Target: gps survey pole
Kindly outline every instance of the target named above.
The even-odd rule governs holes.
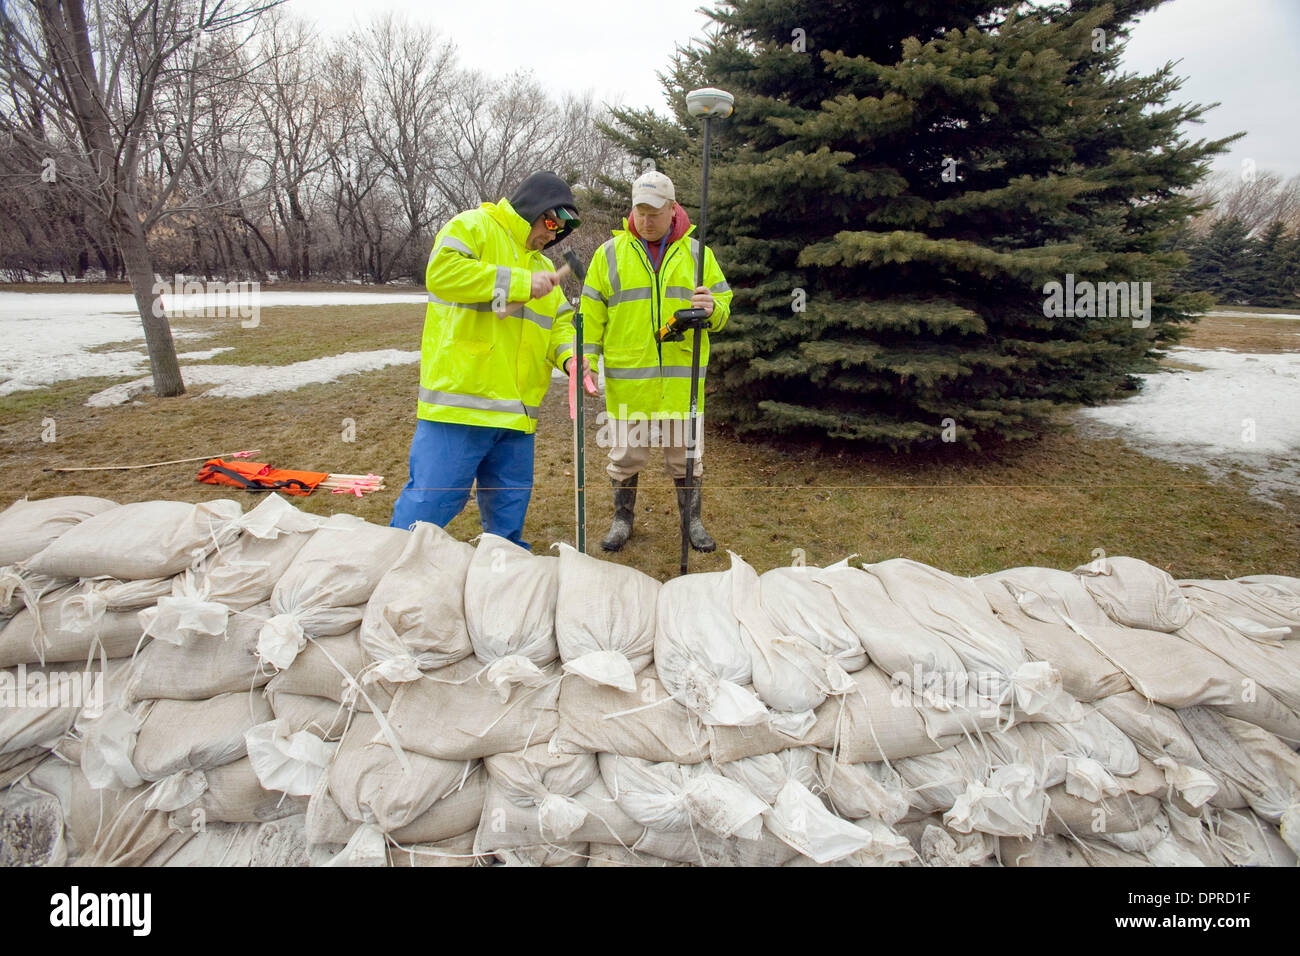
[[[688,432],[686,448],[686,507],[681,508],[681,551],[680,574],[687,574],[688,566],[690,525],[695,491],[695,471],[698,454],[697,438],[698,398],[702,332],[709,325],[709,317],[703,308],[681,309],[674,313],[674,329],[682,333],[693,329],[692,359]],[[732,94],[715,88],[701,88],[686,94],[687,111],[693,116],[701,116],[703,123],[703,151],[701,197],[695,279],[696,288],[702,286],[706,245],[711,122],[713,118],[725,118],[731,114],[734,101]]]
[[[584,428],[584,412],[583,385],[588,384],[583,368],[584,353],[583,322],[581,304],[582,298],[580,293],[574,303],[575,312],[573,322],[575,332],[574,347],[574,364],[569,383],[570,416],[573,421],[575,504],[575,540],[577,551],[586,554]],[[580,284],[585,282],[586,271],[575,252],[565,249],[563,257],[573,275],[577,277]]]

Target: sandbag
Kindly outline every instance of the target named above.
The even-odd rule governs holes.
[[[83,707],[97,713],[106,705],[109,684],[123,666],[114,661],[103,671],[98,663],[86,670],[84,659],[80,667],[55,665],[45,667],[21,665],[0,672],[0,755],[10,754],[36,747],[51,749],[72,727]]]
[[[399,559],[409,539],[409,531],[370,524],[355,516],[340,514],[332,516],[311,536],[276,583],[271,596],[273,616],[264,627],[259,644],[261,655],[280,668],[287,668],[305,644],[305,636],[326,637],[341,634],[360,625],[365,606],[385,572]]]
[[[1190,617],[1192,608],[1174,580],[1168,573],[1141,560],[1129,557],[1103,557],[1073,570],[1088,593],[1113,621],[1124,626],[1154,631],[1171,632],[1185,625]]]
[[[696,573],[672,579],[660,589],[656,615],[656,632],[653,655],[659,679],[672,696],[699,716],[708,725],[745,726],[767,722],[767,710],[748,687],[752,677],[751,657],[741,640],[740,627],[731,606],[733,568],[725,572]]]
[[[1300,711],[1300,640],[1263,640],[1256,631],[1254,637],[1228,622],[1242,623],[1239,619],[1228,616],[1213,617],[1196,607],[1188,623],[1176,631],[1177,636],[1229,663],[1275,696],[1282,705],[1293,711]]]
[[[25,568],[49,576],[80,577],[106,576],[123,580],[170,577],[191,566],[212,551],[234,541],[239,533],[240,503],[228,498],[193,504],[169,501],[154,501],[124,504],[83,520],[24,563]]]
[[[1247,636],[1269,643],[1300,637],[1300,596],[1271,586],[1226,580],[1183,580],[1177,582],[1180,590],[1195,610]]]
[[[912,702],[911,694],[903,688],[894,687],[883,673],[872,664],[850,675],[856,688],[843,696],[830,699],[818,708],[816,722],[806,734],[796,739],[768,726],[740,727],[713,726],[708,728],[711,758],[720,765],[739,758],[778,751],[789,747],[812,746],[836,751],[841,762],[864,763],[938,752],[962,738],[955,736],[933,739],[928,733],[925,720]]]
[[[242,532],[234,542],[221,547],[189,571],[194,584],[208,595],[208,599],[223,604],[235,612],[270,600],[279,578],[290,566],[318,528],[327,523],[327,519],[300,510],[272,491],[240,519],[239,526]]]
[[[88,496],[62,496],[34,501],[24,498],[14,502],[0,514],[0,566],[11,565],[26,561],[43,550],[66,532],[86,520],[118,506],[116,502],[103,498]]]
[[[831,809],[846,819],[859,820],[867,818],[876,819],[891,825],[903,819],[909,810],[906,785],[895,770],[883,761],[872,763],[842,763],[830,754],[817,750],[818,775],[825,788],[823,795]]]
[[[1267,821],[1278,823],[1290,808],[1300,803],[1300,756],[1275,736],[1255,725],[1220,714],[1209,708],[1193,707],[1180,710],[1178,716],[1208,763],[1237,786],[1254,812]]]
[[[265,695],[276,717],[285,721],[290,734],[306,730],[327,741],[339,741],[350,719],[352,711],[348,706],[327,698],[275,692],[267,690]]]
[[[72,588],[63,588],[40,599],[36,615],[30,609],[19,612],[0,632],[0,667],[12,667],[19,664],[85,662],[93,650],[97,656],[100,650],[110,659],[130,656],[140,643],[143,633],[135,611],[106,611],[92,627],[77,619],[78,612],[68,606]]]
[[[683,765],[651,762],[610,754],[601,754],[597,757],[606,790],[624,812],[641,826],[658,830],[686,832],[701,828],[725,840],[734,837],[750,840],[757,839],[762,831],[763,815],[769,806],[742,785],[723,777],[709,764]]]
[[[868,566],[866,570],[882,582],[891,600],[904,606],[922,626],[941,637],[962,660],[983,710],[985,698],[998,709],[999,717],[1009,722],[1020,716],[1070,721],[1078,718],[1078,704],[1061,688],[1059,672],[1048,662],[1030,662],[1016,633],[999,620],[979,589],[971,581],[907,559],[893,559]],[[969,685],[965,696],[972,695]]]
[[[868,658],[856,634],[844,620],[831,589],[822,580],[822,568],[796,566],[775,568],[760,575],[761,606],[779,632],[807,641],[832,658],[847,672],[852,673],[866,665]],[[825,570],[831,571],[847,566],[847,559]]]
[[[553,794],[550,801],[523,807],[494,782],[489,782],[475,842],[476,852],[482,854],[547,845],[567,845],[577,843],[609,843],[630,849],[641,837],[646,829],[626,814],[611,797],[603,781],[598,776],[585,787],[561,799]],[[554,812],[551,805],[563,802],[564,812]]]
[[[589,557],[561,542],[555,625],[557,647],[566,672],[577,674],[585,680],[630,692],[636,689],[635,674],[651,663],[656,629],[656,609],[661,583],[633,568]]]
[[[394,685],[386,681],[361,679],[367,667],[367,659],[359,638],[359,627],[340,635],[309,640],[289,667],[276,674],[266,685],[268,693],[319,697],[350,705],[354,702],[358,711],[370,713],[373,705],[383,711],[391,704]],[[349,681],[349,677],[358,682],[360,691]]]
[[[447,760],[471,760],[526,748],[530,744],[549,739],[558,726],[557,701],[560,685],[558,664],[552,664],[540,671],[536,680],[493,682],[491,668],[473,657],[398,687],[387,717],[402,747],[432,757]]]
[[[384,573],[365,608],[358,639],[369,661],[375,664],[377,675],[392,682],[417,679],[421,671],[441,668],[468,657],[473,651],[466,624],[463,595],[467,573],[475,548],[452,538],[442,528],[429,522],[417,522],[399,559]]]
[[[237,760],[246,755],[245,732],[253,726],[273,719],[270,707],[260,690],[250,693],[230,693],[200,701],[157,700],[148,705],[150,709],[139,731],[131,761],[140,775],[146,781],[157,781],[184,770],[209,770]]]
[[[464,597],[466,622],[470,640],[479,661],[485,664],[514,656],[525,658],[540,668],[559,657],[555,634],[555,619],[558,583],[558,558],[534,555],[527,549],[496,535],[485,533],[480,538],[466,575]]]
[[[182,842],[187,837],[168,828],[168,814],[160,811],[148,810],[144,806],[146,790],[143,786],[124,790],[94,789],[78,767],[52,757],[33,770],[28,778],[30,785],[57,797],[63,810],[69,864],[75,866],[140,866],[164,844]]]
[[[574,675],[563,679],[558,701],[558,728],[555,735],[555,748],[564,753],[615,753],[657,762],[696,763],[709,759],[709,737],[698,717],[671,696],[659,681],[654,666],[650,665],[635,675],[636,691],[626,692],[613,687],[593,684]]]
[[[168,867],[305,867],[311,865],[311,854],[305,840],[303,814],[299,812],[274,821],[238,823],[217,822],[206,824],[203,829],[195,833],[181,846],[169,852],[164,849],[155,853],[144,865]]]
[[[731,557],[732,611],[740,626],[741,642],[750,655],[753,689],[760,699],[775,712],[768,717],[771,725],[798,733],[810,728],[815,721],[813,710],[831,696],[848,692],[854,686],[846,673],[836,661],[809,642],[780,633],[762,607],[760,581],[757,572],[737,555],[729,552]]]
[[[262,668],[256,655],[257,637],[261,626],[271,615],[269,603],[264,603],[229,617],[223,636],[203,638],[183,647],[161,640],[149,642],[132,661],[130,678],[125,693],[129,701],[157,699],[201,700],[227,693],[251,690],[265,685],[272,676],[269,668]]]
[[[372,714],[356,714],[328,770],[330,794],[350,819],[375,826],[386,833],[400,829],[415,820],[435,803],[461,788],[476,767],[471,761],[444,761],[415,752],[404,755],[411,770],[405,771],[395,753],[379,734],[379,723]]]
[[[1145,697],[1176,710],[1197,705],[1220,707],[1225,714],[1252,722],[1300,745],[1300,717],[1286,708],[1263,687],[1257,687],[1230,663],[1170,633],[1112,625],[1090,624],[1079,628],[1078,632],[1105,656],[1124,670],[1135,690]],[[1170,661],[1178,661],[1177,668],[1168,666]]]
[[[390,848],[428,845],[442,842],[467,831],[471,834],[470,845],[472,849],[472,835],[477,830],[488,784],[486,775],[480,767],[469,775],[461,787],[452,791],[446,798],[436,801],[411,823],[386,835]],[[331,795],[327,777],[318,784],[309,801],[306,818],[307,837],[311,845],[343,845],[349,842],[361,827],[366,826],[348,818]]]
[[[718,767],[723,776],[735,781],[768,804],[775,804],[787,780],[794,779],[809,791],[820,792],[823,788],[818,773],[818,753],[812,748],[792,748],[773,754],[760,755],[726,763]]]
[[[66,863],[67,857],[62,808],[56,796],[33,789],[21,784],[0,792],[0,867],[62,866]]]
[[[1005,582],[992,576],[972,579],[1002,622],[1014,631],[1033,659],[1050,662],[1060,672],[1064,689],[1079,701],[1085,702],[1132,689],[1126,674],[1062,622],[1054,611],[1046,622],[1025,611]],[[1039,604],[1037,608],[1041,613],[1045,605]]]
[[[252,824],[278,820],[305,813],[308,800],[304,797],[297,797],[263,788],[248,758],[244,757],[232,762],[202,771],[207,787],[197,801],[171,812],[169,825],[176,829],[190,829],[206,823]]]

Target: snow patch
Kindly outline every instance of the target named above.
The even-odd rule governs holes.
[[[0,356],[0,396],[23,390],[41,388],[59,381],[89,377],[120,377],[148,372],[148,358],[143,348],[130,347],[133,343],[143,344],[143,331],[133,295],[126,293],[42,293],[0,292],[0,340],[6,344]],[[427,297],[420,292],[378,293],[327,292],[317,293],[273,292],[261,291],[256,301],[259,309],[287,306],[353,305],[404,303],[423,303]],[[212,332],[173,330],[176,342],[202,340]],[[125,343],[129,347],[110,352],[87,351],[113,343]],[[196,353],[188,357],[193,362],[217,354]],[[237,322],[237,316],[215,321]]]
[[[1300,353],[1252,354],[1210,349],[1169,348],[1169,358],[1204,368],[1200,371],[1172,371],[1139,376],[1144,385],[1139,395],[1104,406],[1077,410],[1077,418],[1122,436],[1151,456],[1178,463],[1202,465],[1217,478],[1239,466],[1255,484],[1255,491],[1267,500],[1279,489],[1300,493]]]
[[[218,386],[205,392],[201,397],[245,398],[282,391],[291,391],[306,385],[332,382],[345,375],[380,369],[392,365],[419,363],[420,352],[388,349],[366,352],[353,352],[299,362],[284,366],[249,366],[203,365],[182,367],[182,377],[187,385],[212,384]],[[92,407],[107,407],[124,404],[150,389],[151,379],[145,378],[113,386],[92,395],[85,404]]]

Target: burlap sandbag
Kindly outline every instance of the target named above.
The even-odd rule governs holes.
[[[266,696],[277,719],[287,720],[290,735],[305,729],[327,741],[339,741],[352,713],[348,706],[327,698],[275,692],[267,689]]]
[[[125,504],[82,521],[23,564],[27,569],[52,576],[81,577],[107,576],[123,580],[166,577],[178,574],[214,550],[234,541],[239,533],[240,503],[229,498],[193,504],[169,501],[154,501]]]
[[[129,657],[140,643],[143,632],[136,611],[107,611],[89,627],[67,603],[75,588],[64,588],[39,599],[39,622],[30,610],[24,610],[11,619],[0,633],[0,667],[39,663],[43,659],[46,664],[74,662],[84,663],[93,649],[98,657],[100,647],[108,659]]]
[[[522,807],[493,782],[489,783],[477,836],[476,847],[480,853],[522,848],[549,843],[559,844],[599,842],[618,843],[631,848],[646,830],[624,813],[610,796],[603,782],[597,777],[588,787],[570,796],[574,804],[587,812],[583,822],[562,840],[544,825],[539,806]]]
[[[555,638],[555,612],[558,588],[559,559],[548,556],[537,556],[501,536],[485,533],[480,538],[465,578],[464,602],[467,628],[474,651],[480,661],[487,663],[512,655],[519,655],[542,667],[560,656]]]
[[[412,683],[403,684],[397,691],[387,715],[402,747],[445,760],[477,759],[504,752],[521,750],[535,742],[548,740],[558,727],[557,699],[560,687],[558,663],[543,668],[540,686],[512,685],[505,701],[491,682],[483,664],[474,656]]]
[[[1112,620],[1123,626],[1156,631],[1171,632],[1186,624],[1191,615],[1191,606],[1172,577],[1165,571],[1139,559],[1120,556],[1098,558],[1087,565],[1074,569],[1085,589]]]
[[[165,847],[154,854],[144,865],[171,867],[265,867],[270,868],[305,867],[310,865],[310,854],[305,838],[302,812],[270,822],[227,823],[219,822],[207,824],[183,845],[171,852]]]
[[[1192,738],[1187,732],[1175,711],[1144,698],[1135,691],[1105,697],[1095,703],[1097,710],[1130,739],[1144,758],[1153,762],[1171,763],[1176,767],[1187,767],[1210,774],[1219,789],[1207,802],[1213,807],[1234,809],[1248,806],[1246,799],[1237,786],[1207,763]]]
[[[641,838],[632,849],[637,853],[671,861],[713,867],[763,867],[784,866],[800,854],[764,828],[759,839],[749,840],[735,837],[725,840],[697,826],[692,832],[669,832],[647,828]]]
[[[404,769],[395,753],[379,733],[379,721],[371,714],[356,714],[328,769],[330,793],[346,815],[356,822],[374,824],[385,833],[400,829],[419,817],[435,803],[463,786],[476,767],[470,761],[446,761],[411,752],[404,756],[411,770]]]
[[[1005,838],[999,841],[999,858],[1003,866],[1012,867],[1142,867],[1152,865],[1143,855],[1124,852],[1099,840],[1077,840],[1055,835],[1047,835],[1029,839]]]
[[[111,695],[115,679],[120,680],[123,663],[111,662],[103,673],[98,661],[86,671],[84,658],[80,665],[21,666],[0,671],[0,756],[34,747],[52,748],[73,725],[83,707],[102,707]]]
[[[656,603],[662,584],[634,568],[592,558],[562,542],[559,560],[559,588],[556,607],[555,630],[559,653],[568,672],[573,672],[592,682],[614,686],[631,691],[635,686],[634,674],[649,664],[653,653],[656,627]]]
[[[1257,685],[1229,663],[1193,644],[1169,633],[1110,625],[1086,625],[1080,630],[1090,643],[1125,672],[1133,686],[1143,696],[1176,710],[1191,706],[1215,706],[1227,715],[1253,723],[1300,746],[1300,717],[1285,707],[1265,688]],[[1170,661],[1178,661],[1178,667],[1170,667]]]
[[[203,700],[225,693],[247,691],[264,685],[272,678],[270,668],[263,668],[256,655],[257,637],[261,625],[270,615],[269,603],[264,603],[229,617],[225,637],[202,636],[186,646],[178,646],[159,640],[152,641],[137,655],[132,664],[132,674],[126,689],[127,699],[133,701],[154,699]]]
[[[588,867],[689,867],[695,864],[675,861],[653,856],[647,853],[634,851],[617,844],[591,843],[589,850]]]
[[[420,670],[438,669],[468,657],[473,652],[466,624],[463,595],[467,572],[475,550],[471,545],[457,541],[437,525],[427,522],[417,522],[401,555],[380,580],[366,606],[359,634],[360,644],[370,661],[379,663],[381,675],[396,680],[411,680]]]
[[[655,761],[669,761],[687,764],[700,762],[709,758],[709,738],[698,717],[670,696],[658,679],[654,666],[650,665],[636,675],[637,690],[629,693],[607,686],[598,686],[576,676],[565,676],[559,696],[559,726],[556,734],[557,748],[564,752],[613,753]]]
[[[409,539],[409,531],[372,524],[352,515],[336,514],[317,530],[277,581],[270,598],[274,615],[289,615],[309,635],[319,637],[341,634],[359,625],[366,605],[382,577],[401,555]]]
[[[14,502],[0,514],[0,566],[16,564],[27,560],[40,552],[62,535],[85,520],[118,506],[116,502],[103,498],[87,496],[63,496],[33,501],[24,498]]]
[[[432,805],[407,825],[388,834],[389,843],[405,847],[437,844],[468,831],[471,835],[477,832],[488,784],[487,776],[480,766],[470,774],[463,785]],[[310,798],[306,819],[308,840],[313,845],[345,845],[361,825],[348,817],[330,794],[327,774],[323,778]]]
[[[178,828],[192,827],[199,821],[217,821],[227,823],[259,823],[281,819],[306,812],[307,798],[288,795],[279,791],[268,791],[262,787],[247,756],[204,772],[207,788],[197,801],[172,813],[171,826]]]
[[[1181,638],[1231,664],[1274,695],[1282,705],[1293,711],[1300,711],[1300,640],[1292,639],[1265,641],[1249,635],[1225,622],[1225,618],[1214,618],[1197,609],[1186,625],[1174,632]]]
[[[158,780],[183,770],[208,770],[233,762],[247,755],[244,733],[253,726],[272,720],[273,714],[261,691],[250,693],[231,693],[200,701],[157,700],[148,705],[150,709],[139,731],[132,757],[133,766],[143,779],[150,781]]]
[[[51,751],[48,747],[36,746],[8,753],[0,754],[0,789],[6,788],[24,776],[50,755]]]
[[[1059,670],[1065,690],[1080,701],[1089,701],[1132,689],[1127,676],[1076,633],[1059,621],[1040,621],[1026,613],[1001,581],[987,576],[974,581],[1001,621],[1015,632],[1030,655],[1038,660],[1048,661]]]
[[[395,868],[440,867],[468,867],[489,865],[491,857],[474,855],[473,846],[477,830],[473,829],[440,842],[411,844],[400,847],[389,846],[390,865]]]
[[[775,752],[791,747],[812,746],[833,750],[838,742],[838,758],[844,763],[864,763],[939,752],[963,737],[932,739],[927,734],[925,721],[901,689],[893,688],[885,674],[872,664],[850,675],[859,691],[828,700],[817,709],[817,721],[809,733],[797,740],[765,727],[710,727],[709,731],[711,759],[720,764],[743,757]]]
[[[359,628],[354,628],[345,634],[309,640],[290,666],[276,675],[267,685],[268,692],[320,697],[340,702],[349,701],[354,696],[343,671],[356,679],[369,663],[359,640]],[[361,685],[366,697],[382,711],[391,703],[393,686],[385,681],[365,680]],[[356,710],[369,713],[372,705],[363,697],[355,694]]]
[[[85,866],[139,866],[169,840],[184,842],[185,837],[168,828],[168,814],[145,809],[146,787],[123,790],[94,790],[79,767],[52,756],[29,774],[29,780],[37,787],[56,796],[63,807],[69,864]]]

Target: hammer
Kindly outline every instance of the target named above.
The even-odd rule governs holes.
[[[494,314],[499,318],[503,318],[507,316],[513,316],[517,317],[522,315],[527,302],[521,301],[508,304],[504,310],[494,310]],[[572,270],[571,265],[567,262],[555,270],[555,274],[560,281],[566,277],[571,274]]]

